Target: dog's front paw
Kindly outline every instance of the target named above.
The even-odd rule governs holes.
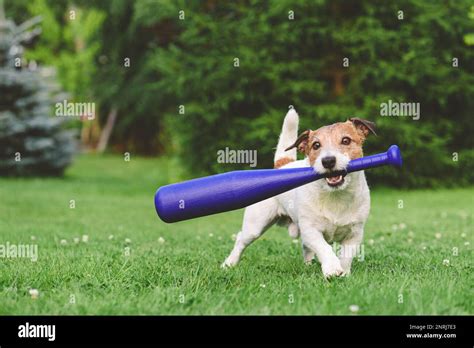
[[[350,260],[342,258],[342,260],[340,257],[340,261],[343,271],[342,277],[343,276],[349,276],[351,273],[351,266],[352,260]]]
[[[351,272],[350,267],[349,269],[345,270],[347,269],[344,269],[342,275],[340,276],[346,277],[350,276]]]
[[[344,271],[338,259],[335,259],[337,260],[327,262],[322,264],[322,271],[325,278],[328,279],[334,277],[340,276],[344,274]]]
[[[348,266],[343,264],[342,265],[343,272],[342,276],[350,276],[351,272],[351,267],[349,264]]]
[[[237,264],[239,260],[231,257],[230,256],[221,264],[221,268],[224,269],[225,269],[233,267]]]

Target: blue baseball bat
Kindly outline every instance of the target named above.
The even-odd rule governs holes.
[[[195,218],[242,208],[327,176],[316,172],[311,166],[303,168],[279,169],[248,170],[237,171],[200,178],[164,186],[158,189],[155,195],[155,204],[156,212],[163,221],[169,223]],[[402,159],[398,146],[392,145],[386,152],[351,160],[343,174],[380,166],[391,165],[401,167]]]

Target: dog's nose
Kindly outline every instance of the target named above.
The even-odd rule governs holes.
[[[328,156],[323,158],[322,159],[322,164],[324,168],[330,169],[334,167],[336,163],[336,157],[334,156]]]

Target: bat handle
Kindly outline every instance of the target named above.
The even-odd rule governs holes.
[[[364,157],[356,159],[350,161],[347,168],[347,172],[351,172],[363,170],[368,168],[377,167],[385,165],[391,165],[399,167],[403,166],[402,165],[402,157],[399,149],[397,145],[391,145],[387,151],[387,152]]]

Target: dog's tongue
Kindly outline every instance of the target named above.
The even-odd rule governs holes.
[[[337,183],[342,179],[340,175],[339,176],[333,177],[331,177],[327,178],[327,181],[332,184],[336,184]]]

